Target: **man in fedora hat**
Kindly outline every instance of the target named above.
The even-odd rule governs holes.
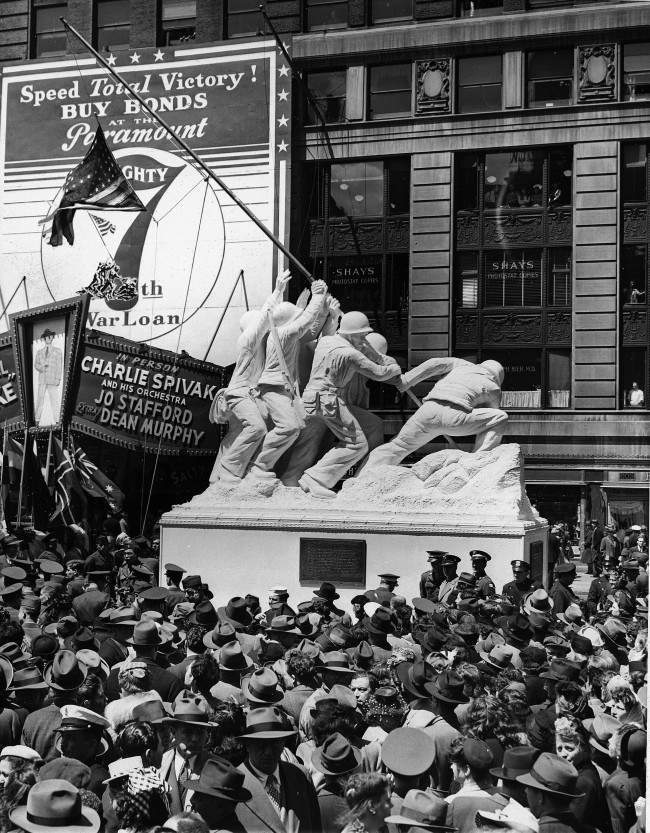
[[[419,586],[419,597],[433,601],[437,601],[438,597],[438,591],[443,578],[441,563],[443,558],[446,554],[446,551],[431,550],[427,552],[427,559],[430,568],[421,574]]]
[[[62,708],[67,705],[75,705],[78,689],[87,677],[87,671],[84,665],[79,662],[74,652],[67,650],[60,650],[55,656],[52,663],[46,670],[44,678],[52,694],[52,703],[28,715],[23,726],[21,742],[37,751],[45,762],[59,756],[56,747],[56,733],[62,722]],[[3,658],[0,658],[1,667]]]
[[[345,778],[360,770],[362,766],[362,755],[361,750],[352,745],[349,740],[336,731],[324,740],[322,746],[316,748],[311,756],[310,769],[319,775],[317,789],[320,814],[323,830],[330,831],[337,829],[338,818],[347,811],[348,806],[339,789],[335,789],[335,785]]]
[[[489,770],[492,777],[497,779],[497,792],[508,800],[508,804],[502,809],[507,813],[516,808],[519,813],[519,817],[528,821],[530,828],[534,831],[537,826],[535,818],[527,807],[527,803],[525,795],[525,787],[517,781],[517,776],[529,773],[535,761],[540,754],[540,750],[530,745],[522,745],[508,748],[504,752],[501,766]]]
[[[261,646],[261,638],[257,631],[256,624],[249,610],[248,603],[244,597],[238,596],[230,599],[225,606],[218,607],[216,612],[219,621],[230,624],[236,632],[236,639],[241,645],[243,652],[255,659],[260,656]]]
[[[517,776],[517,781],[524,786],[528,805],[534,816],[538,819],[539,833],[577,833],[585,829],[570,811],[571,802],[580,796],[576,788],[578,773],[572,764],[552,753],[542,752],[534,762],[529,772]]]
[[[168,785],[171,811],[175,813],[188,809],[191,804],[190,779],[198,777],[209,756],[207,748],[210,733],[214,725],[210,720],[209,706],[203,697],[184,691],[173,701],[172,716],[162,718],[162,723],[170,728],[173,736],[173,746],[163,754],[160,769],[161,779]]]
[[[246,748],[246,760],[238,768],[244,775],[244,786],[252,795],[251,801],[239,804],[236,813],[246,831],[260,830],[260,822],[275,833],[284,833],[288,830],[295,829],[298,822],[301,830],[321,833],[321,821],[317,798],[312,782],[302,768],[281,758],[286,741],[295,735],[295,731],[288,729],[279,710],[273,707],[263,707],[248,712],[245,733],[240,736]]]
[[[311,738],[312,711],[317,701],[329,696],[331,688],[337,684],[348,686],[355,673],[355,669],[351,667],[348,654],[342,651],[330,651],[323,654],[321,662],[316,668],[320,678],[320,685],[306,700],[301,710],[299,721],[299,727],[301,739],[306,740]]]
[[[211,830],[229,831],[229,833],[245,833],[244,828],[239,821],[236,814],[237,805],[242,802],[248,802],[252,797],[251,792],[243,787],[245,776],[229,762],[220,757],[212,756],[205,761],[199,777],[191,782],[192,795],[190,803],[193,810],[204,820]]]
[[[384,819],[389,831],[409,829],[413,831],[427,830],[436,831],[436,833],[455,833],[455,829],[445,824],[448,805],[441,797],[427,790],[412,789],[401,799],[397,809],[394,794],[391,795],[392,807],[391,814]]]
[[[245,701],[241,688],[241,680],[243,676],[251,671],[253,667],[253,660],[243,652],[241,644],[236,639],[222,646],[219,656],[219,681],[210,689],[210,693],[213,698],[225,702],[233,701],[244,705]]]
[[[440,673],[434,681],[423,685],[432,697],[433,709],[435,713],[434,719],[422,729],[431,739],[435,753],[435,771],[433,775],[434,785],[441,790],[449,790],[453,777],[449,755],[452,742],[455,738],[460,737],[459,722],[455,712],[457,706],[468,702],[469,698],[464,693],[464,680],[453,671],[448,670]]]
[[[158,693],[164,702],[173,702],[176,697],[182,690],[183,686],[180,680],[166,669],[162,668],[155,658],[159,647],[163,642],[156,623],[150,619],[143,619],[138,621],[133,630],[133,636],[126,641],[132,647],[136,658],[145,663],[151,678],[152,689]],[[120,668],[116,666],[111,669],[106,685],[106,694],[109,701],[116,700],[120,697],[118,678]]]
[[[67,833],[98,833],[101,823],[100,817],[95,810],[83,804],[79,790],[69,781],[61,779],[47,779],[38,782],[31,787],[27,796],[27,802],[10,811],[10,819],[17,829],[26,833],[49,833],[53,830],[65,831]]]
[[[329,613],[339,618],[347,615],[343,610],[336,607],[334,603],[340,596],[336,589],[335,585],[327,581],[323,581],[318,589],[313,591],[313,595],[314,599],[325,603],[328,609]]]

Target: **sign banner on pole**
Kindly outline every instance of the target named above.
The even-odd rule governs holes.
[[[100,264],[115,262],[123,279],[136,281],[135,297],[93,298],[88,325],[119,337],[204,357],[236,275],[242,268],[251,279],[247,286],[251,306],[260,306],[269,293],[278,264],[273,244],[217,186],[193,166],[165,132],[92,57],[23,63],[3,67],[0,136],[0,201],[4,208],[0,229],[0,272],[9,294],[25,274],[30,306],[66,299],[91,283]],[[277,237],[286,243],[291,119],[291,75],[273,39],[186,48],[182,46],[129,50],[110,55],[108,60]],[[147,211],[140,213],[96,210],[76,212],[74,245],[49,246],[49,225],[38,224],[59,202],[66,176],[83,158],[95,135],[98,118],[110,149]],[[245,309],[243,293],[233,298],[209,357],[224,366],[233,362],[240,315]],[[18,312],[24,302],[19,292],[9,312]]]

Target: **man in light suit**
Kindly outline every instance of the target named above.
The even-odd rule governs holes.
[[[39,372],[37,398],[35,409],[35,423],[40,424],[46,394],[49,400],[53,423],[58,421],[60,411],[61,397],[59,389],[61,382],[63,370],[63,354],[60,348],[53,346],[53,340],[56,334],[48,328],[41,334],[40,338],[45,340],[45,346],[36,352],[34,364],[35,369]]]
[[[192,792],[187,786],[187,781],[193,778],[198,778],[209,755],[208,744],[209,731],[215,725],[209,721],[209,708],[207,702],[200,696],[184,692],[174,701],[172,718],[166,717],[158,721],[170,725],[174,738],[174,746],[163,754],[160,769],[161,779],[169,785],[170,812],[174,814],[191,809]]]
[[[322,828],[318,802],[313,784],[302,768],[281,759],[286,739],[294,735],[296,731],[286,730],[281,713],[274,707],[252,709],[247,715],[246,732],[242,737],[247,749],[247,758],[238,768],[244,775],[243,787],[253,795],[249,801],[237,805],[236,814],[247,833],[290,833],[298,829],[306,833],[320,833]]]

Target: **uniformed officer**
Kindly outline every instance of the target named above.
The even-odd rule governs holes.
[[[604,563],[604,571],[602,575],[594,578],[590,585],[587,598],[587,616],[594,616],[601,610],[604,603],[608,597],[613,595],[616,585],[616,560],[612,557],[606,557]]]
[[[447,553],[442,558],[441,564],[443,575],[443,580],[440,586],[438,596],[438,601],[448,605],[452,603],[456,593],[456,587],[458,580],[457,569],[461,559],[458,556]]]
[[[491,556],[486,552],[481,550],[476,549],[470,551],[470,557],[474,574],[476,578],[476,584],[475,588],[477,598],[482,599],[493,598],[496,594],[496,589],[494,584],[487,574],[485,570],[487,562],[491,560]]]
[[[524,597],[534,590],[542,586],[537,582],[533,582],[530,575],[530,564],[523,560],[512,560],[511,564],[514,580],[505,584],[502,590],[502,596],[510,601],[520,609]]]
[[[421,574],[419,589],[420,593],[420,597],[434,601],[438,600],[438,591],[443,578],[441,564],[442,560],[445,555],[445,551],[427,551],[427,559],[431,568]]]
[[[623,589],[628,593],[635,603],[636,599],[639,594],[639,588],[637,582],[640,572],[639,562],[635,559],[631,559],[626,561],[621,565],[624,576],[624,584]]]
[[[187,572],[184,568],[176,564],[169,562],[164,565],[166,583],[168,591],[166,602],[167,611],[171,612],[177,603],[185,601],[185,592],[181,588],[182,577]]]
[[[576,578],[576,566],[572,563],[564,563],[556,566],[555,571],[556,578],[549,594],[553,602],[554,610],[556,614],[563,613],[570,604],[579,604],[579,599],[572,590],[570,586]]]
[[[395,594],[394,591],[399,581],[399,576],[392,573],[384,573],[377,576],[380,578],[380,585],[373,590],[366,591],[365,595],[369,600],[384,606],[389,607],[392,599]]]

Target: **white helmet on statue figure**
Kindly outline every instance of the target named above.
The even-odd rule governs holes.
[[[379,333],[373,331],[366,336],[366,340],[374,350],[382,355],[387,355],[388,345],[386,338]]]
[[[500,384],[502,383],[505,375],[505,372],[503,367],[500,363],[495,360],[486,360],[481,363],[481,366],[487,370],[498,382]]]
[[[357,335],[370,334],[372,330],[367,317],[364,313],[357,311],[352,311],[345,313],[341,318],[338,333],[341,335]]]

